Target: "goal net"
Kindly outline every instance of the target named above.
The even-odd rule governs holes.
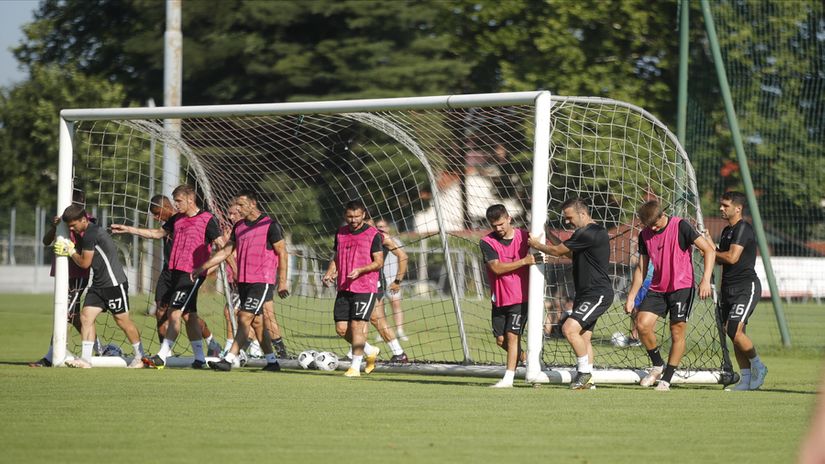
[[[593,338],[597,368],[638,371],[649,364],[644,348],[627,345],[632,323],[622,310],[637,252],[638,225],[633,212],[645,199],[660,198],[669,211],[702,227],[692,168],[672,132],[648,113],[631,105],[606,99],[551,96],[545,92],[520,93],[333,102],[201,107],[68,110],[61,112],[66,142],[62,147],[60,206],[69,204],[72,188],[85,191],[86,209],[104,226],[117,223],[153,228],[159,227],[149,213],[149,198],[174,186],[164,186],[159,148],[164,144],[180,153],[179,182],[196,186],[202,206],[215,214],[223,226],[228,228],[227,205],[240,189],[252,189],[259,197],[259,206],[283,225],[289,256],[289,299],[275,301],[275,314],[290,357],[309,349],[345,354],[349,346],[335,334],[332,313],[335,290],[323,287],[321,278],[331,257],[334,233],[342,223],[342,205],[349,199],[362,199],[374,220],[383,220],[408,256],[408,270],[402,284],[400,317],[387,299],[383,307],[390,326],[400,333],[399,341],[412,364],[406,368],[431,372],[500,372],[506,356],[491,334],[489,285],[478,242],[489,230],[484,214],[488,205],[503,203],[517,224],[536,233],[548,228],[564,238],[572,232],[561,220],[558,208],[566,198],[579,196],[592,205],[593,217],[608,229],[611,239],[611,275],[617,299],[596,326]],[[559,259],[531,270],[529,349],[532,369],[553,369],[575,365],[575,357],[565,340],[558,337],[558,314],[571,306],[573,285],[570,260]],[[159,345],[153,316],[154,284],[160,266],[160,243],[117,234],[115,238],[129,276],[132,312],[148,352],[156,352]],[[713,304],[703,300],[694,308],[682,373],[687,381],[712,378],[696,374],[712,372],[722,364]],[[219,272],[200,290],[199,312],[220,344],[227,337],[224,311],[226,287]],[[97,324],[102,343],[131,348],[113,322],[102,315]],[[368,341],[382,349],[379,360],[387,361],[392,354],[371,327]],[[177,356],[192,356],[183,334],[174,349]],[[68,335],[67,351],[78,352],[79,335],[55,329]],[[180,120],[179,130],[164,129],[164,117]],[[669,334],[662,325],[657,332],[667,350]],[[60,306],[60,290],[56,290],[56,309]],[[383,364],[387,370],[405,367]]]

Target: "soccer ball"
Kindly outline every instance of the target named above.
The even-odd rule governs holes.
[[[116,344],[110,343],[105,346],[102,351],[102,356],[111,357],[121,357],[123,353],[120,347]]]
[[[317,357],[319,353],[313,350],[308,350],[300,353],[298,357],[298,362],[301,367],[305,369],[313,369],[317,368],[315,361],[316,355]]]
[[[320,352],[315,358],[315,364],[318,369],[325,371],[334,371],[337,367],[339,362],[337,357],[335,354],[328,352]]]
[[[247,348],[247,355],[251,358],[261,358],[265,356],[260,345],[257,340],[252,340]]]
[[[617,347],[626,347],[628,343],[627,338],[622,332],[616,332],[612,334],[611,341],[612,344]]]

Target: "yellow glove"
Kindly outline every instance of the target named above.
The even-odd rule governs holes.
[[[75,252],[75,244],[70,240],[61,236],[56,238],[54,246],[54,251],[55,255],[60,256],[65,256],[67,257],[73,255]]]

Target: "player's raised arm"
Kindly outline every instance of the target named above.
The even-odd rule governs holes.
[[[235,246],[234,242],[230,241],[223,247],[219,249],[205,262],[201,266],[195,267],[191,273],[191,278],[193,281],[205,273],[205,271],[210,269],[218,265],[229,257],[233,253]]]
[[[111,224],[111,232],[114,234],[127,234],[136,235],[143,238],[150,239],[160,239],[167,236],[167,231],[162,228],[151,229],[145,228],[139,228],[122,224]]]

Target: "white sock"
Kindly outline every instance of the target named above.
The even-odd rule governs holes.
[[[371,354],[375,351],[375,347],[371,345],[367,342],[365,342],[364,349],[364,353],[367,354]]]
[[[205,359],[203,347],[203,340],[201,339],[199,340],[192,340],[191,345],[195,359],[199,361],[205,362]]]
[[[267,363],[276,363],[277,361],[276,355],[273,353],[269,353],[265,355],[265,360],[266,358]]]
[[[394,356],[395,355],[400,355],[404,353],[404,352],[398,340],[399,339],[393,339],[387,343],[391,350]]]
[[[353,368],[359,371],[360,371],[360,367],[362,362],[363,356],[364,355],[353,355],[352,358],[351,368]]]
[[[749,359],[752,366],[755,364],[756,365],[764,365],[761,360],[758,354],[754,357]]]
[[[82,347],[81,358],[88,361],[91,359],[94,347],[95,341],[82,341]]]
[[[157,354],[164,362],[166,358],[171,354],[175,341],[167,338],[164,338],[163,342],[160,349]]]
[[[227,339],[223,351],[228,352],[231,348],[234,342],[234,339],[230,339]]]
[[[503,378],[502,379],[504,382],[513,383],[514,378],[515,374],[515,370],[506,370],[506,371]]]
[[[231,364],[234,363],[235,359],[236,359],[236,355],[230,352],[227,352],[224,356],[224,358],[223,359]]]
[[[140,358],[144,357],[144,353],[142,345],[142,342],[139,341],[139,342],[132,344],[135,358]]]
[[[50,344],[49,348],[46,355],[43,357],[51,363],[52,362],[53,352],[53,346]]]
[[[577,358],[577,371],[580,373],[592,373],[592,367],[589,362],[589,358],[586,354]]]

